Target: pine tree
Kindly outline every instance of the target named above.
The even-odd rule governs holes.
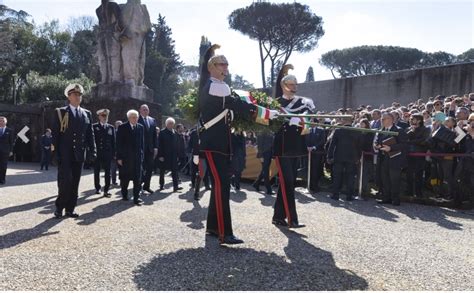
[[[311,65],[308,69],[306,76],[306,78],[305,82],[314,82],[314,73],[313,68]]]
[[[172,30],[166,23],[165,17],[160,14],[157,23],[152,25],[152,29],[147,38],[147,54],[145,66],[145,78],[144,83],[149,87],[154,90],[154,101],[160,103],[162,107],[163,114],[172,114],[179,94],[179,76],[182,65],[179,55],[175,51],[175,43],[172,37]]]

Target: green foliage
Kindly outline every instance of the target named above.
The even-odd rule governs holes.
[[[320,64],[330,69],[334,78],[339,77],[345,77],[360,76],[370,74],[375,74],[393,71],[419,68],[433,66],[439,66],[451,64],[457,61],[456,56],[445,52],[426,53],[414,48],[408,48],[393,46],[359,46],[338,50],[333,50],[323,54],[320,60]]]
[[[45,101],[47,96],[50,100],[65,100],[64,89],[71,83],[80,83],[84,88],[86,97],[90,91],[95,82],[88,78],[82,73],[78,78],[72,79],[66,79],[62,74],[54,75],[40,75],[39,73],[32,71],[26,77],[26,85],[20,97],[23,102],[38,102]]]
[[[264,88],[267,84],[265,74],[265,63],[268,59],[270,63],[270,84],[273,84],[276,76],[274,73],[277,62],[280,61],[285,65],[293,52],[308,52],[315,48],[319,40],[324,34],[322,18],[313,13],[308,6],[296,2],[290,3],[273,3],[257,1],[246,7],[235,10],[228,17],[230,28],[239,31],[250,38],[259,42],[259,46],[261,62],[262,82]]]
[[[474,62],[474,48],[472,48],[457,56],[458,61],[465,62]]]
[[[196,87],[184,95],[180,97],[177,104],[187,121],[194,122],[199,120],[198,93]],[[281,126],[284,120],[271,121],[270,126],[266,126],[246,119],[243,117],[236,115],[235,119],[232,123],[232,127],[242,130],[259,132],[272,131],[277,131]],[[279,109],[280,105],[277,101],[266,95],[265,93],[257,91],[252,91],[251,94],[259,105],[271,109]],[[234,94],[234,98],[241,99],[235,93]]]
[[[148,36],[147,41],[147,56],[145,66],[145,78],[144,83],[149,87],[154,90],[154,100],[162,105],[163,114],[173,115],[180,88],[179,81],[179,75],[182,65],[178,55],[175,51],[175,47],[171,29],[166,23],[165,18],[159,14],[158,23],[152,25],[152,30]]]

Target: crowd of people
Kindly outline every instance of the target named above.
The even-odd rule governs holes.
[[[152,174],[160,172],[159,191],[164,189],[166,172],[171,172],[173,192],[181,191],[180,172],[190,175],[195,200],[200,200],[199,189],[202,181],[211,194],[209,203],[206,233],[219,239],[220,244],[238,244],[244,242],[233,234],[229,201],[231,186],[240,191],[241,176],[246,166],[246,146],[251,145],[257,147],[257,157],[261,162],[261,172],[252,185],[258,192],[263,182],[267,194],[273,194],[269,168],[274,160],[277,169],[275,181],[278,187],[272,220],[273,225],[294,228],[305,227],[299,222],[295,201],[295,188],[301,167],[306,165],[308,186],[311,191],[318,192],[326,170],[331,179],[331,198],[338,201],[343,193],[347,201],[367,194],[370,181],[375,184],[382,204],[400,205],[400,194],[423,198],[427,187],[438,195],[459,205],[465,200],[473,200],[474,168],[474,94],[429,97],[427,102],[420,99],[405,106],[395,103],[388,107],[375,108],[369,105],[363,105],[356,109],[340,109],[332,113],[317,112],[313,101],[307,98],[296,96],[297,81],[295,76],[288,74],[288,68],[284,67],[277,78],[276,97],[281,109],[273,110],[235,98],[223,80],[228,73],[227,60],[223,55],[214,55],[213,46],[207,51],[199,89],[199,100],[201,112],[201,124],[189,130],[171,118],[166,119],[164,128],[160,129],[146,104],[127,112],[127,121],[117,121],[112,125],[108,123],[110,110],[100,109],[95,120],[91,112],[80,106],[84,90],[80,84],[71,84],[64,90],[69,102],[68,106],[56,109],[52,126],[41,138],[42,157],[41,168],[47,170],[53,150],[58,164],[58,194],[54,216],[58,218],[80,216],[74,211],[77,204],[79,184],[84,163],[93,166],[95,191],[109,198],[111,185],[117,185],[117,172],[120,183],[122,200],[129,201],[128,186],[133,181],[133,204],[141,206],[141,194],[157,192],[151,186]],[[282,112],[290,116],[274,134],[268,130],[257,134],[232,128],[233,113],[259,123],[264,117],[266,126]],[[5,183],[6,162],[12,151],[13,136],[5,117],[0,117],[0,185]],[[301,115],[313,115],[311,128]],[[104,170],[104,185],[101,185],[100,174]]]
[[[472,195],[474,164],[473,142],[474,134],[474,93],[461,96],[442,96],[430,97],[424,102],[422,98],[405,106],[395,102],[389,107],[374,108],[370,105],[362,105],[356,109],[342,109],[328,114],[349,114],[353,118],[333,119],[326,119],[323,123],[357,128],[385,130],[393,133],[381,133],[359,132],[353,130],[316,128],[308,137],[308,150],[315,154],[311,156],[314,173],[311,179],[312,190],[317,190],[324,165],[331,175],[333,198],[337,200],[344,180],[347,187],[347,199],[350,200],[357,194],[356,189],[362,187],[362,196],[368,193],[368,182],[374,182],[382,198],[381,203],[400,204],[400,194],[421,198],[427,196],[427,189],[437,197],[452,201],[459,206],[465,200],[473,200]],[[362,172],[359,172],[361,164],[363,158]]]

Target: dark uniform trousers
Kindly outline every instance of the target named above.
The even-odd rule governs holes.
[[[278,169],[279,183],[279,187],[275,204],[274,211],[273,220],[283,220],[287,218],[290,225],[294,223],[298,223],[298,218],[296,210],[295,197],[295,179],[296,175],[295,170],[297,170],[298,162],[299,159],[294,157],[275,157],[275,161],[277,165]]]
[[[104,171],[104,180],[105,178],[104,192],[108,191],[110,187],[111,177],[111,163],[112,159],[107,157],[99,157],[95,160],[94,165],[94,179],[95,189],[99,191],[101,187],[100,182],[100,172],[102,168]]]
[[[0,152],[0,183],[3,182],[5,182],[7,167],[9,156],[9,152]]]
[[[100,172],[102,168],[105,174],[104,175],[105,179],[104,192],[107,193],[110,187],[111,175],[111,164],[112,160],[115,155],[115,130],[113,126],[109,124],[102,125],[101,123],[95,123],[93,126],[95,136],[95,140],[97,149],[97,158],[94,163],[94,183],[96,191],[101,189],[100,180]]]
[[[150,189],[150,185],[151,179],[153,173],[154,165],[154,152],[145,151],[144,154],[143,171],[143,189]],[[161,181],[161,176],[160,178],[160,183]]]
[[[56,207],[61,210],[64,209],[68,212],[73,212],[77,204],[78,194],[78,189],[82,170],[84,162],[82,161],[69,160],[66,158],[65,160],[61,160],[58,166],[58,197],[56,200]]]
[[[206,159],[209,170],[210,168],[212,186],[207,219],[207,230],[218,231],[219,226],[223,227],[224,231],[219,231],[219,235],[223,232],[223,236],[233,235],[231,218],[230,205],[229,201],[230,197],[230,178],[229,173],[230,167],[230,156],[216,152],[205,151]]]

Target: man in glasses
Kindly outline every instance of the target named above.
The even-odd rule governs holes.
[[[112,160],[115,155],[115,139],[116,141],[115,128],[110,124],[108,124],[108,118],[110,111],[109,109],[102,109],[97,111],[99,122],[93,124],[94,136],[97,149],[97,158],[94,165],[94,183],[96,191],[96,194],[100,194],[101,189],[100,180],[100,172],[102,168],[105,173],[105,180],[103,193],[104,197],[111,197],[109,191],[111,178],[110,173]]]
[[[63,217],[63,210],[65,210],[65,216],[75,218],[80,217],[74,210],[77,204],[78,193],[78,189],[84,162],[86,160],[91,161],[95,159],[96,153],[96,148],[92,123],[92,117],[91,112],[80,107],[84,90],[80,84],[70,84],[66,88],[64,93],[70,102],[68,106],[56,109],[54,116],[52,131],[53,143],[55,147],[58,161],[58,196],[55,204],[57,208],[53,215],[58,219]]]

